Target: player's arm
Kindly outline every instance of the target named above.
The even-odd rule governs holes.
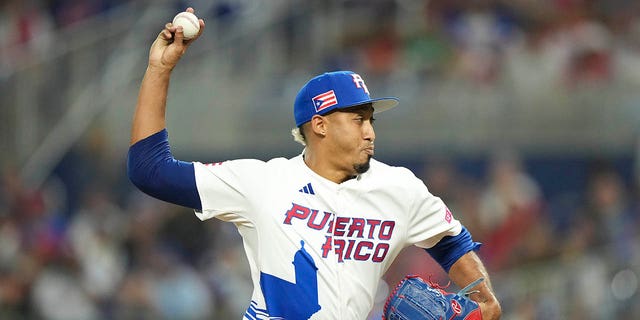
[[[488,320],[499,319],[501,316],[501,307],[495,295],[494,295],[489,276],[483,264],[474,251],[469,251],[458,259],[451,267],[449,271],[449,277],[461,288],[480,278],[485,278],[482,282],[471,290],[478,290],[478,293],[471,294],[470,298],[479,304],[481,311],[483,320]]]
[[[197,36],[185,42],[182,27],[176,27],[169,23],[166,24],[164,29],[160,32],[150,48],[148,64],[140,89],[133,119],[130,145],[136,144],[135,143],[160,131],[166,127],[165,115],[167,95],[169,86],[171,72],[187,49],[191,43],[197,39],[204,29],[204,21],[199,18],[200,30]],[[193,8],[188,8],[187,11],[194,13]]]
[[[471,290],[479,290],[479,293],[471,295],[472,299],[479,303],[484,320],[491,319],[499,319],[501,312],[500,306],[495,296],[492,291],[488,274],[483,264],[475,252],[480,248],[481,244],[472,240],[472,236],[466,228],[462,226],[460,233],[454,236],[445,236],[434,246],[425,250],[436,260],[449,275],[452,280],[462,289],[472,282],[480,278],[486,279]]]
[[[127,174],[132,183],[144,192],[158,199],[196,209],[200,209],[201,204],[197,189],[193,164],[174,159],[170,151],[166,127],[165,112],[168,88],[171,72],[190,44],[195,40],[197,36],[187,42],[183,41],[183,33],[181,28],[177,28],[168,23],[158,36],[152,45],[149,54],[149,63],[142,81],[133,120],[130,144],[127,165]],[[200,19],[200,31],[198,37],[204,28],[204,21]],[[192,7],[186,10],[192,12]]]

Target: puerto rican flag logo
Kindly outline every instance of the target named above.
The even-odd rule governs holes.
[[[312,98],[313,103],[316,110],[316,112],[320,112],[322,110],[327,108],[338,104],[337,98],[333,90],[331,90],[324,93],[318,95]]]

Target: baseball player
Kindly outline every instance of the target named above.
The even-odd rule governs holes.
[[[481,277],[487,280],[474,287],[473,299],[479,303],[484,319],[497,319],[500,315],[500,307],[492,291],[486,270],[474,252],[479,246],[439,198],[431,194],[421,180],[405,168],[391,166],[374,160],[374,114],[393,108],[399,103],[396,98],[372,99],[362,76],[349,71],[329,72],[313,78],[301,88],[294,102],[295,138],[305,146],[301,154],[290,159],[276,158],[265,162],[251,159],[232,160],[210,164],[178,161],[171,155],[165,125],[165,107],[171,72],[185,51],[198,37],[184,42],[182,29],[168,23],[151,46],[148,65],[141,85],[133,121],[128,163],[128,177],[139,189],[156,198],[194,209],[197,217],[203,220],[214,218],[234,223],[242,237],[251,272],[254,290],[244,319],[365,319],[372,308],[377,284],[394,259],[405,246],[414,245],[424,248],[440,263],[457,285],[463,287]],[[200,20],[200,34],[204,29],[204,21]]]

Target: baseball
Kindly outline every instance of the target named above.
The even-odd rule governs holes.
[[[184,39],[188,40],[194,37],[198,34],[200,27],[199,21],[196,15],[192,13],[185,11],[186,12],[181,12],[177,14],[174,18],[172,22],[174,26],[182,26],[184,35]]]

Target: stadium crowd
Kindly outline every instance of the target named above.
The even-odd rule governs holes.
[[[126,178],[125,155],[114,151],[97,127],[67,154],[41,188],[31,189],[20,177],[17,164],[4,161],[0,187],[0,319],[239,319],[246,309],[252,288],[239,236],[232,225],[216,222],[200,222],[189,210],[157,201],[135,190]],[[430,157],[409,161],[433,193],[443,198],[483,246],[480,254],[495,277],[495,285],[507,319],[603,319],[640,317],[637,288],[640,268],[640,173],[634,167],[634,149],[621,158],[593,155],[576,165],[569,160],[561,163],[575,174],[530,170],[527,156],[514,151],[491,153],[470,173],[457,157]],[[323,60],[326,68],[348,65],[374,77],[409,69],[426,82],[445,77],[458,77],[484,87],[503,82],[513,83],[514,94],[541,94],[555,90],[572,90],[582,86],[605,86],[613,81],[640,84],[640,5],[633,1],[558,0],[552,1],[427,1],[422,22],[401,31],[390,14],[412,1],[344,1],[332,1],[347,6],[368,6],[376,25],[375,33],[356,28],[346,33],[339,51]],[[2,2],[0,13],[0,54],[20,43],[28,45],[27,50],[41,50],[41,36],[110,10],[128,0],[78,1],[7,1]],[[407,248],[385,278],[390,286],[406,273],[415,273],[445,281],[441,272],[422,250]],[[552,269],[566,279],[553,302],[540,284],[555,276]],[[302,37],[294,35],[300,16],[293,13],[281,30],[294,49]],[[516,285],[542,288],[517,295]],[[569,190],[550,187],[560,180],[575,187]],[[217,16],[232,9],[221,4],[211,16]],[[575,274],[569,266],[582,266]],[[176,7],[184,7],[184,3],[176,0]]]
[[[640,5],[632,1],[574,0],[522,1],[478,0],[472,1],[453,1],[437,0],[425,1],[399,0],[393,1],[336,0],[311,2],[307,6],[311,11],[289,9],[284,11],[281,26],[281,38],[288,41],[293,65],[300,43],[308,40],[311,30],[303,25],[309,16],[319,14],[312,9],[323,4],[326,10],[361,12],[358,24],[344,28],[339,50],[334,50],[325,59],[325,69],[347,65],[372,75],[383,75],[405,70],[420,74],[424,77],[458,76],[478,83],[489,84],[503,80],[521,82],[528,87],[564,85],[570,87],[586,83],[599,83],[614,80],[638,82],[640,39]],[[86,1],[68,0],[30,1],[11,0],[0,3],[0,52],[5,52],[15,45],[27,45],[30,50],[47,50],[47,35],[109,11],[123,4],[140,2],[133,0],[104,0]],[[220,0],[209,2],[174,0],[176,10],[200,5],[206,9],[201,15],[215,23],[229,23],[249,4],[245,1]],[[397,21],[398,13],[402,11],[416,11],[418,20]]]

